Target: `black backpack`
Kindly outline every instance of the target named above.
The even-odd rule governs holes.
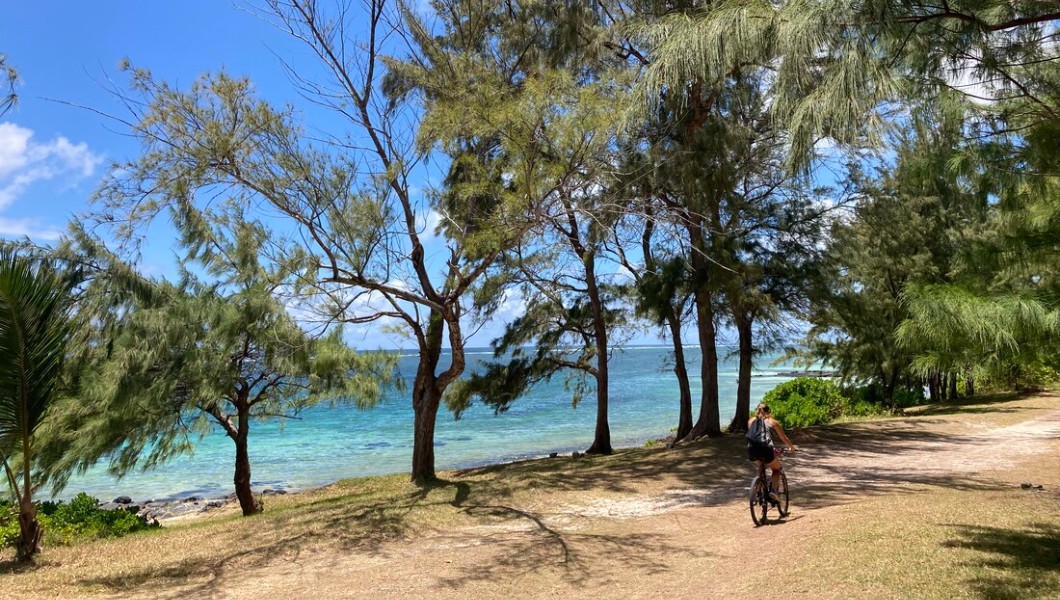
[[[749,426],[746,436],[750,445],[759,448],[770,446],[771,438],[769,430],[763,418],[756,418]]]

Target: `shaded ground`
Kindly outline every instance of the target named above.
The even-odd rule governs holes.
[[[792,435],[803,451],[785,462],[793,493],[791,516],[778,524],[754,528],[744,498],[751,470],[743,457],[742,438],[705,441],[674,449],[640,449],[575,461],[561,458],[457,472],[434,488],[373,496],[373,481],[365,480],[280,504],[264,518],[206,521],[131,542],[136,556],[121,556],[131,543],[118,541],[52,551],[37,571],[14,571],[9,562],[0,564],[5,583],[0,595],[90,595],[151,598],[218,597],[408,598],[537,597],[699,598],[768,593],[807,598],[956,597],[985,598],[1060,597],[1060,399],[1046,395],[924,410],[914,416],[814,429]],[[1044,491],[1020,489],[1022,480],[1043,485]]]

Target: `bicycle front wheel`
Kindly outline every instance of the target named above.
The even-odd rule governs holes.
[[[752,480],[749,495],[749,500],[751,516],[756,527],[765,524],[768,510],[767,483],[762,478],[756,477]]]
[[[786,517],[789,512],[789,489],[785,473],[782,471],[780,474],[779,488],[776,492],[779,499],[778,509],[781,517]]]

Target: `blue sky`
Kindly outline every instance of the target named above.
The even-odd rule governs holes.
[[[135,66],[150,69],[156,78],[182,88],[204,73],[225,69],[229,74],[250,76],[259,94],[275,104],[295,104],[310,128],[327,128],[330,114],[301,100],[280,64],[279,57],[307,71],[320,67],[302,44],[242,8],[244,4],[221,1],[148,2],[127,0],[92,2],[64,0],[56,2],[20,2],[5,6],[0,24],[0,51],[20,71],[19,105],[0,119],[0,236],[14,238],[26,236],[43,244],[56,240],[71,219],[90,210],[90,196],[112,162],[136,157],[139,147],[119,123],[99,113],[127,117],[111,90],[125,91],[127,80],[118,67],[126,58]],[[149,275],[173,274],[174,256],[167,226],[153,226],[141,267]],[[409,347],[412,341],[381,333],[378,328],[365,327],[351,332],[351,342],[360,347]],[[502,322],[489,323],[470,342],[483,347],[501,332]],[[509,319],[521,310],[522,300],[513,296],[503,315]],[[635,339],[641,343],[657,343],[654,335]],[[427,250],[441,250],[441,244],[428,242]]]
[[[184,86],[203,73],[222,68],[252,77],[261,94],[279,103],[294,101],[294,95],[273,53],[292,53],[293,42],[264,22],[226,2],[198,0],[178,2],[136,2],[132,1],[66,2],[20,2],[5,6],[0,24],[0,50],[20,72],[19,105],[0,120],[0,234],[11,236],[27,235],[42,242],[55,237],[71,216],[88,210],[90,194],[110,162],[136,155],[137,145],[112,121],[83,107],[122,116],[120,106],[107,88],[124,89],[125,79],[118,67],[124,58],[151,70],[161,79]]]

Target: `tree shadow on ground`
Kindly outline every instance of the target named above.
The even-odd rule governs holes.
[[[746,459],[746,440],[739,434],[665,447],[624,449],[609,456],[562,457],[497,465],[448,473],[448,478],[417,487],[410,484],[394,485],[382,494],[361,490],[362,482],[344,482],[314,501],[299,503],[295,508],[255,516],[252,540],[243,543],[247,528],[232,524],[213,533],[231,538],[230,549],[199,558],[174,557],[167,566],[126,567],[123,573],[83,580],[79,583],[127,592],[149,583],[155,597],[180,597],[196,593],[217,593],[226,576],[297,555],[307,546],[329,545],[362,555],[383,554],[390,541],[425,537],[467,526],[509,524],[518,535],[502,539],[494,565],[477,565],[445,583],[454,586],[541,569],[560,569],[568,580],[597,582],[606,579],[606,573],[590,572],[603,562],[609,568],[652,570],[666,567],[644,558],[646,547],[659,550],[658,556],[679,551],[658,537],[630,535],[618,537],[557,530],[549,513],[569,509],[551,504],[546,510],[533,506],[535,491],[571,493],[575,502],[583,491],[604,495],[605,499],[653,497],[663,509],[719,505],[746,498],[746,489],[756,470]],[[932,432],[921,426],[927,419],[919,417],[902,420],[845,424],[794,432],[791,437],[807,451],[784,461],[793,490],[793,511],[851,502],[868,494],[881,494],[912,485],[942,486],[958,489],[992,489],[997,483],[953,474],[953,469],[880,468],[873,459],[906,454],[967,449],[988,441]]]
[[[808,451],[796,455],[785,466],[799,508],[810,509],[852,502],[864,497],[927,486],[934,486],[958,490],[998,490],[1009,486],[975,474],[981,466],[969,461],[980,451],[987,452],[997,441],[983,436],[959,436],[929,431],[923,428],[924,419],[875,422],[870,424],[854,423],[819,428],[799,433]]]
[[[1020,529],[1010,529],[986,526],[952,525],[946,526],[953,530],[953,538],[943,543],[945,547],[974,551],[976,555],[970,562],[971,566],[980,568],[981,572],[968,582],[984,598],[1004,600],[1027,598],[1043,598],[1056,593],[1060,586],[1060,527],[1051,523],[1037,523],[1028,525]]]
[[[532,573],[555,572],[568,586],[581,587],[589,585],[606,587],[614,581],[613,575],[633,571],[649,576],[665,572],[669,569],[666,558],[679,554],[707,554],[676,545],[665,536],[654,534],[625,533],[620,535],[569,531],[548,524],[541,516],[522,509],[501,505],[470,505],[463,508],[470,514],[481,514],[522,521],[526,528],[517,532],[508,531],[494,547],[497,551],[488,563],[460,566],[458,575],[439,579],[442,585],[452,588],[461,588],[476,582],[505,580]]]
[[[670,451],[622,450],[611,456],[590,456],[564,463],[541,461],[502,465],[458,473],[450,480],[439,480],[417,487],[409,485],[402,492],[364,500],[353,488],[349,494],[330,495],[300,505],[297,509],[254,516],[254,536],[247,543],[227,543],[227,550],[204,557],[181,556],[162,566],[137,566],[134,560],[119,573],[82,579],[78,583],[119,592],[134,592],[149,584],[155,597],[172,598],[220,592],[226,576],[260,567],[280,559],[294,559],[306,546],[326,544],[363,555],[385,554],[387,542],[438,534],[432,515],[440,516],[444,526],[452,525],[454,513],[458,517],[455,527],[510,522],[533,523],[527,530],[537,533],[512,540],[507,551],[488,571],[493,576],[551,566],[566,570],[574,578],[599,556],[624,557],[629,565],[642,569],[662,568],[640,559],[638,549],[665,542],[656,539],[579,534],[568,537],[546,523],[547,517],[510,501],[526,490],[543,489],[577,492],[589,490],[620,494],[634,494],[645,480],[663,480],[702,486],[713,480],[730,480],[747,468],[739,461],[718,460],[708,471],[703,461],[715,461],[717,453],[735,453],[735,440],[720,440],[695,447]],[[240,520],[216,533],[234,539],[246,534]],[[461,579],[469,581],[486,572],[477,567]],[[659,453],[666,453],[660,464]]]
[[[92,587],[102,587],[114,592],[142,593],[144,586],[150,585],[150,597],[161,600],[179,599],[201,595],[211,596],[219,594],[224,588],[225,576],[234,572],[242,572],[257,568],[265,567],[281,557],[290,560],[296,559],[302,544],[309,537],[306,533],[281,539],[258,543],[248,540],[244,548],[218,556],[184,558],[164,567],[152,567],[130,568],[118,574],[84,578],[77,583]]]
[[[35,561],[23,562],[19,562],[13,558],[8,560],[0,559],[0,576],[5,575],[14,575],[30,573],[46,567]]]
[[[1029,394],[1013,392],[1007,392],[980,396],[962,397],[942,403],[913,407],[906,409],[904,415],[909,417],[949,415],[961,413],[969,414],[1008,413],[1020,412],[1020,407],[1002,407],[998,405],[1011,403],[1031,396]]]

